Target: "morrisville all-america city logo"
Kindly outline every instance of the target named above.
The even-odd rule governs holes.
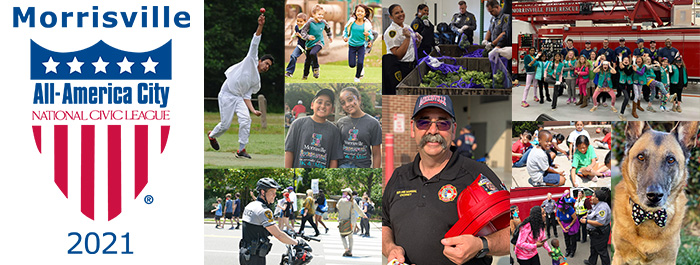
[[[45,47],[52,43],[38,43],[30,39],[30,75],[33,85],[32,103],[35,107],[31,114],[33,135],[38,152],[46,151],[47,146],[42,146],[42,139],[53,143],[54,183],[66,198],[80,197],[80,209],[83,215],[92,220],[96,220],[95,207],[107,208],[106,220],[111,221],[122,213],[122,174],[131,176],[132,169],[134,178],[134,200],[138,197],[147,185],[149,174],[149,130],[160,130],[160,154],[164,152],[170,130],[170,113],[167,108],[170,89],[166,80],[172,80],[172,39],[152,51],[140,52],[131,52],[118,49],[101,40],[84,49],[70,52],[57,52]],[[97,6],[93,6],[91,12],[76,12],[78,16],[73,16],[73,12],[58,12],[46,11],[37,15],[34,7],[14,8],[13,20],[15,29],[21,26],[33,28],[37,25],[45,28],[66,27],[66,18],[74,19],[72,27],[96,27],[111,28],[117,26],[158,27],[158,7],[142,7],[140,12],[123,12],[107,11],[100,17]],[[160,27],[168,27],[171,18],[174,25],[180,28],[189,28],[189,14],[183,11],[171,17],[167,5],[162,11]],[[95,202],[95,178],[105,178],[107,186],[107,202]],[[81,182],[79,192],[68,190],[68,180]],[[96,161],[106,161],[106,172],[96,172]],[[69,172],[69,161],[80,161],[80,167]],[[68,142],[69,135],[79,134],[80,143]],[[96,145],[106,146],[106,152],[96,153]],[[133,153],[123,152],[123,145],[133,146]],[[125,168],[123,161],[128,160],[133,161],[133,168]],[[129,144],[122,139],[124,134],[131,134],[125,139],[134,139]],[[69,157],[69,149],[76,151],[77,157]],[[131,106],[147,106],[152,109],[135,108]],[[71,38],[71,43],[81,43]],[[105,131],[106,135],[96,134]]]

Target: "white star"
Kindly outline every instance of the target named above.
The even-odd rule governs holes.
[[[99,72],[104,72],[106,75],[106,67],[109,63],[108,62],[104,62],[100,56],[98,59],[98,61],[91,63],[94,65],[95,69],[95,74],[97,74]]]
[[[131,72],[131,67],[134,63],[133,62],[129,62],[125,56],[122,62],[117,63],[120,67],[120,74],[124,72],[132,73]]]
[[[149,73],[147,72],[151,71],[155,74],[156,73],[155,68],[159,63],[157,62],[153,62],[150,56],[147,61],[142,63],[145,69],[144,70],[144,74]]]
[[[52,57],[50,57],[48,61],[41,63],[46,67],[46,71],[45,74],[51,72],[57,73],[56,67],[60,64],[60,63],[53,61]]]
[[[77,57],[74,57],[74,59],[72,62],[68,63],[67,63],[70,67],[70,73],[76,72],[81,73],[81,66],[85,63],[77,61]]]

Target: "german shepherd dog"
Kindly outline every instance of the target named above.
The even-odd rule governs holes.
[[[686,167],[690,155],[688,150],[695,145],[699,122],[679,122],[669,133],[652,130],[647,122],[628,122],[625,131],[626,140],[624,155],[621,168],[623,179],[615,188],[613,215],[612,241],[615,250],[612,264],[675,264],[680,242],[680,230],[686,210],[687,199],[684,189],[687,183],[688,171]]]

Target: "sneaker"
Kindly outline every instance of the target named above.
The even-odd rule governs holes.
[[[613,106],[611,104],[611,109],[613,113],[617,113],[617,109]]]
[[[660,106],[660,111],[665,112],[667,112],[668,111],[666,107],[664,106]]]
[[[219,150],[220,148],[219,144],[216,138],[209,137],[209,136],[211,133],[211,131],[210,130],[207,134],[207,136],[210,142],[211,147],[215,150]]]
[[[521,107],[525,108],[530,106],[529,105],[526,101],[522,101],[521,106]]]
[[[245,149],[239,151],[237,151],[236,156],[236,157],[240,158],[242,157],[246,158],[251,159],[253,158],[247,153]]]
[[[656,112],[652,106],[648,106],[647,109],[647,111],[654,112]]]
[[[625,115],[620,114],[618,115],[621,121],[627,121],[625,117],[623,116]]]
[[[609,107],[608,106],[607,102],[603,102],[603,106],[605,107]]]
[[[308,76],[303,76],[301,80],[307,80],[308,78]]]
[[[599,106],[593,106],[590,110],[590,112],[594,112],[597,108]]]
[[[363,68],[360,74],[360,77],[364,77],[365,73],[365,69]]]
[[[674,105],[671,109],[672,112],[677,112],[677,106]]]
[[[535,95],[534,100],[535,102],[539,102],[539,98],[536,96]]]
[[[324,232],[327,234],[329,230],[328,228],[325,228],[326,231]]]
[[[360,78],[355,77],[354,80],[355,83],[359,83],[360,82]]]
[[[673,93],[675,94],[670,95],[667,101],[668,102],[673,102],[674,100],[677,96],[677,94]]]
[[[566,104],[571,104],[571,98],[569,98],[568,100],[567,98]]]
[[[315,68],[314,70],[313,68],[313,77],[315,78],[319,78],[320,74],[320,70],[319,68]]]
[[[596,176],[595,175],[592,179],[593,182],[597,182],[598,181],[598,177]]]
[[[292,77],[292,73],[286,72],[284,76],[287,77],[291,78]]]
[[[233,226],[228,229],[230,230],[234,230],[235,228]]]
[[[682,106],[678,105],[676,110],[677,110],[678,113],[681,113],[682,112],[681,107]]]
[[[552,108],[551,110],[552,112],[556,111],[556,108]]]

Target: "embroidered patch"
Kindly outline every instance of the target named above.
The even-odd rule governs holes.
[[[605,211],[599,211],[599,216],[601,217],[605,217],[605,213],[606,215]]]
[[[488,195],[490,195],[500,190],[486,177],[481,174],[479,174],[479,180],[478,185],[483,188],[485,192],[487,192]]]
[[[397,81],[400,81],[398,82],[402,81],[402,75],[401,71],[396,71],[394,75]]]
[[[266,210],[264,213],[265,216],[268,220],[268,222],[274,222],[273,216],[271,211],[270,210]]]
[[[444,202],[449,202],[454,200],[457,196],[458,195],[457,190],[453,185],[449,184],[448,184],[444,186],[439,190],[438,195],[439,199]]]
[[[416,30],[418,29],[419,24],[418,23],[414,23],[413,25],[413,29]]]
[[[395,30],[391,30],[390,32],[389,30],[389,34],[390,38],[394,38],[396,36],[396,32]]]

